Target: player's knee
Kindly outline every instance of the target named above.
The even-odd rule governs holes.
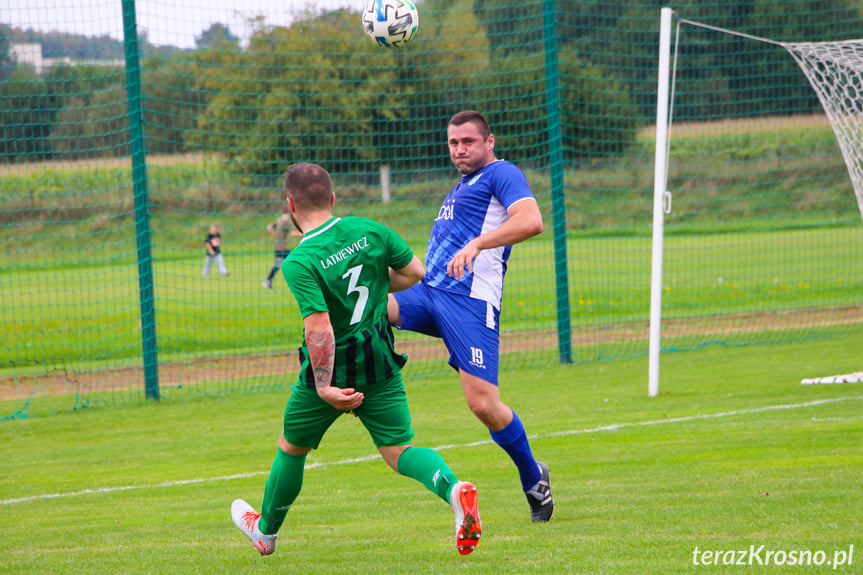
[[[510,408],[500,401],[499,397],[495,394],[484,394],[467,392],[465,396],[468,406],[472,413],[489,429],[498,430],[506,426],[511,417],[512,412]]]
[[[479,396],[467,396],[467,402],[468,406],[474,415],[487,426],[495,420],[495,415],[497,412],[496,405],[487,398]]]
[[[409,444],[408,445],[384,446],[378,448],[381,455],[384,460],[394,471],[399,472],[398,462],[403,452],[413,445]]]
[[[304,455],[311,451],[311,448],[302,447],[296,446],[292,444],[285,439],[283,435],[279,435],[278,445],[279,449],[284,452],[295,455]]]

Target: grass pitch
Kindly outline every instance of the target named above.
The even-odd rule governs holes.
[[[0,422],[0,516],[0,572],[61,574],[366,573],[709,573],[863,572],[863,510],[860,475],[863,464],[863,388],[858,384],[802,386],[801,378],[860,370],[859,340],[848,338],[780,345],[721,348],[663,355],[660,397],[647,398],[646,358],[504,372],[501,393],[526,424],[536,456],[549,464],[557,509],[550,524],[531,524],[514,468],[465,406],[455,377],[416,379],[405,373],[418,445],[437,447],[458,476],[478,484],[484,539],[474,554],[462,558],[455,550],[451,513],[447,505],[413,481],[396,475],[382,462],[356,418],[342,417],[309,458],[303,492],[288,516],[275,556],[260,557],[230,522],[230,501],[240,496],[259,507],[286,397],[276,393],[219,395],[136,407],[99,408]],[[695,550],[742,551],[760,547],[777,552],[824,552],[825,564],[806,567],[767,565],[694,565]],[[853,545],[855,554],[836,569],[826,563]]]

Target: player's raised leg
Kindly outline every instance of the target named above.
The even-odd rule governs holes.
[[[449,503],[454,513],[456,535],[455,542],[457,551],[463,556],[472,553],[478,545],[482,529],[478,506],[477,487],[471,482],[459,481],[438,453],[432,449],[409,446],[399,457],[394,468],[401,474],[415,479],[421,483],[430,491]],[[388,459],[382,448],[383,458]]]
[[[440,455],[433,449],[405,444],[379,447],[380,453],[389,466],[400,474],[414,479],[423,485],[431,492],[450,504],[455,515],[456,537],[456,548],[460,554],[465,555],[475,550],[481,534],[481,526],[477,502],[477,489],[472,483],[460,482],[454,473]],[[403,423],[407,426],[406,433],[412,436],[406,402],[402,401],[389,411],[398,413],[401,408],[403,415]],[[370,430],[374,437],[380,438],[379,429],[364,416],[363,422],[374,426]]]

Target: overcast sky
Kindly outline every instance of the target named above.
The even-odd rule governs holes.
[[[195,37],[212,24],[219,23],[227,25],[233,34],[241,39],[249,38],[251,31],[246,21],[250,18],[263,15],[269,24],[286,25],[290,23],[292,15],[309,7],[333,9],[348,6],[360,11],[367,0],[319,0],[312,2],[305,0],[136,0],[137,24],[139,31],[146,30],[151,43],[157,45],[172,45],[184,48],[194,47]],[[122,0],[0,0],[0,23],[45,32],[55,31],[93,36],[106,34],[117,39],[123,38],[122,11]]]

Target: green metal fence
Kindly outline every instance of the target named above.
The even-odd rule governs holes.
[[[333,173],[339,214],[370,216],[396,229],[421,256],[440,201],[457,179],[445,145],[446,121],[461,109],[478,109],[490,118],[499,156],[523,167],[546,217],[546,233],[513,249],[501,317],[503,369],[647,355],[651,217],[659,5],[645,2],[471,0],[419,2],[420,31],[406,48],[383,50],[363,36],[357,3],[284,1],[260,5],[234,1],[81,0],[71,11],[38,9],[38,0],[12,0],[0,13],[0,416],[234,390],[287,390],[295,379],[302,324],[292,297],[278,276],[271,291],[261,285],[273,263],[273,243],[265,228],[281,211],[281,174],[289,163],[312,160]],[[862,332],[863,229],[841,155],[817,100],[794,63],[781,49],[695,31],[681,38],[669,178],[675,204],[667,219],[664,310],[666,351],[712,345],[749,345]],[[861,28],[860,9],[850,2],[748,2],[674,5],[685,17],[782,41],[851,39]],[[408,378],[447,372],[446,355],[439,341],[400,332],[397,343],[410,355]],[[202,276],[205,235],[212,224],[219,226],[229,275]]]

